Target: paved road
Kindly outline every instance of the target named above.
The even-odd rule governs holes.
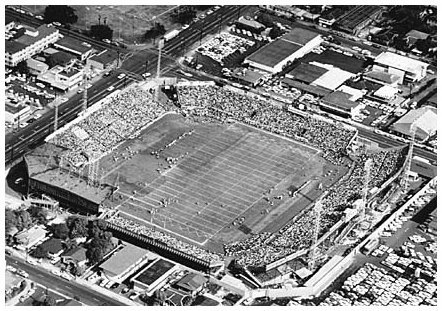
[[[22,269],[29,273],[29,279],[34,281],[46,287],[57,291],[69,297],[78,296],[82,303],[92,306],[99,306],[104,304],[110,306],[124,306],[125,304],[90,289],[82,286],[73,281],[68,281],[50,273],[46,270],[38,266],[34,266],[27,263],[20,259],[6,255],[6,260],[7,264],[17,268]]]

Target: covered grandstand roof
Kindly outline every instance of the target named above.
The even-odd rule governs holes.
[[[102,185],[99,187],[92,187],[88,186],[86,180],[78,176],[73,169],[69,169],[69,164],[65,160],[62,164],[60,161],[69,151],[49,143],[47,143],[42,146],[37,148],[32,152],[25,156],[29,177],[33,179],[44,183],[48,185],[64,189],[97,204],[101,204],[111,193],[113,188],[107,185]],[[61,163],[62,168],[58,169]],[[84,168],[81,174],[84,174]]]
[[[390,52],[387,51],[380,54],[375,58],[375,63],[381,64],[390,67],[397,68],[403,70],[407,72],[414,72],[422,70],[422,68],[427,68],[429,64],[411,58]]]
[[[412,122],[413,123],[414,121],[417,127],[416,132],[416,138],[421,140],[425,140],[430,136],[436,133],[437,127],[437,114],[436,109],[430,106],[426,106],[415,110],[412,110],[400,119],[393,125],[393,129],[398,132],[406,135],[410,135]]]
[[[253,62],[262,64],[266,66],[273,67],[275,66],[301,48],[303,46],[288,41],[282,40],[276,40],[266,45],[250,55],[247,59],[248,60]]]

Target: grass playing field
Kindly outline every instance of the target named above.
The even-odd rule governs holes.
[[[270,227],[277,230],[316,198],[295,197],[289,196],[290,192],[297,189],[307,182],[305,190],[310,193],[315,189],[326,171],[333,167],[320,157],[319,150],[239,124],[197,123],[185,119],[178,115],[168,115],[152,125],[137,138],[122,145],[113,153],[100,161],[100,166],[104,172],[105,181],[113,184],[118,178],[119,188],[117,199],[110,203],[120,209],[120,215],[166,231],[192,242],[220,251],[223,243],[245,238],[249,234],[259,232]],[[151,151],[159,151],[157,156]],[[303,204],[296,203],[305,200]]]

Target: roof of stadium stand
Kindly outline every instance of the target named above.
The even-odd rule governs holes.
[[[303,46],[290,42],[283,40],[276,40],[266,45],[250,55],[247,60],[262,64],[266,66],[273,67],[275,66],[285,59],[298,50]]]
[[[406,135],[410,135],[412,122],[416,122],[417,128],[416,133],[416,137],[421,139],[425,139],[429,136],[433,135],[437,129],[437,109],[430,106],[426,106],[415,110],[412,110],[400,119],[393,125],[393,129],[396,131]]]
[[[61,188],[62,188],[97,204],[100,204],[110,195],[113,188],[108,185],[102,185],[99,187],[88,186],[86,180],[82,178],[78,178],[78,175],[70,172],[67,163],[63,163],[62,168],[58,169],[60,158],[69,151],[52,144],[45,144],[45,145],[38,147],[31,153],[25,156],[26,162],[28,167],[29,177],[35,180]]]
[[[411,72],[420,71],[423,67],[425,70],[428,66],[428,64],[411,58],[390,52],[387,51],[380,54],[376,57],[375,62],[383,65],[403,70],[407,72]]]

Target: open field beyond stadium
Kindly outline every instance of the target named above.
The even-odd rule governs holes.
[[[307,199],[288,196],[289,192],[297,189],[307,182],[309,194],[315,193],[305,204],[312,203],[319,193],[311,190],[319,184],[325,171],[333,167],[320,157],[319,150],[239,124],[199,123],[187,120],[178,115],[167,115],[144,131],[139,137],[123,144],[114,152],[100,161],[100,166],[104,171],[105,182],[113,184],[118,179],[119,189],[113,204],[120,210],[120,215],[147,225],[153,225],[160,229],[220,252],[224,243],[242,239],[253,233],[257,233],[268,227],[278,228],[285,224],[303,208],[296,206],[296,201]],[[178,159],[170,167],[167,159]],[[158,155],[151,153],[163,149]]]

